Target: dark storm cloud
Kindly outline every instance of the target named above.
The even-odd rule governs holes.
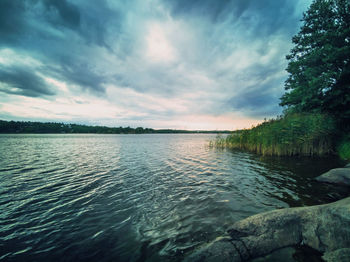
[[[27,35],[39,29],[31,22],[38,21],[48,23],[52,26],[57,27],[64,27],[81,32],[82,34],[91,35],[91,32],[87,32],[88,27],[82,29],[82,25],[89,26],[93,33],[100,34],[104,32],[106,27],[105,21],[112,16],[115,18],[119,15],[109,9],[105,1],[103,0],[97,2],[85,3],[80,6],[67,1],[68,0],[2,0],[0,3],[0,32],[4,37],[6,34],[19,35],[17,34]]]
[[[38,33],[38,26],[34,22],[50,23],[53,26],[61,26],[74,29],[78,29],[80,22],[80,14],[78,8],[65,0],[2,0],[0,3],[0,44],[13,43],[19,43],[24,40],[22,38],[30,37]]]
[[[93,43],[106,48],[110,51],[113,51],[110,45],[122,34],[121,30],[124,17],[123,15],[123,11],[117,8],[113,9],[109,6],[105,0],[100,1],[87,1],[83,2],[80,6],[81,18],[81,25],[79,33],[87,42],[89,44]],[[113,33],[113,36],[108,35]],[[112,40],[111,42],[110,37]]]
[[[251,2],[251,9],[244,18],[248,20],[248,26],[252,26],[253,28],[252,32],[256,37],[261,36],[268,36],[272,34],[281,30],[283,34],[293,34],[295,30],[299,23],[300,17],[294,15],[296,6],[294,1],[286,0],[281,0],[277,1],[273,0],[263,1],[256,0]]]
[[[216,1],[212,0],[190,0],[192,1],[184,0],[175,1],[169,0],[163,1],[171,7],[172,15],[176,16],[179,15],[193,15],[193,14],[202,16],[206,16],[215,21],[219,18],[221,14],[225,12],[226,8],[227,10],[231,4],[231,1],[227,0]]]
[[[226,105],[236,111],[245,112],[246,115],[256,117],[265,117],[274,116],[278,115],[281,111],[278,105],[280,93],[276,91],[274,87],[281,85],[281,80],[277,80],[269,81],[265,84],[254,86],[250,86],[246,87],[243,91],[229,99]]]
[[[25,6],[24,1],[16,0],[4,0],[0,2],[0,44],[5,42],[9,42],[17,40],[16,36],[22,33],[25,26],[25,22],[22,15],[25,11]]]
[[[79,0],[0,0],[0,92],[35,97],[56,96],[78,96],[91,95],[122,108],[115,111],[132,112],[126,116],[131,120],[173,118],[193,113],[200,114],[215,115],[238,111],[247,116],[259,117],[279,113],[278,98],[282,94],[285,63],[285,57],[290,47],[290,38],[296,33],[301,16],[300,3],[310,0],[174,0],[93,1]],[[124,98],[123,94],[133,96]],[[144,100],[151,101],[147,105]],[[159,98],[159,103],[154,97]],[[1,54],[5,54],[2,60]]]
[[[71,60],[70,63],[62,63],[62,70],[59,72],[61,76],[62,80],[78,85],[85,89],[92,91],[96,94],[104,93],[105,89],[104,90],[103,83],[105,82],[105,78],[101,75],[94,73],[92,69],[86,64],[80,63],[73,63]]]
[[[74,4],[65,0],[2,0],[0,3],[0,45],[12,43],[20,46],[27,43],[27,41],[32,41],[36,42],[38,36],[41,40],[45,40],[56,37],[49,32],[45,32],[45,28],[50,32],[50,28],[61,31],[63,33],[67,34],[67,30],[71,30],[90,43],[95,43],[101,46],[107,46],[105,39],[107,30],[109,29],[109,20],[113,19],[113,23],[120,23],[121,12],[114,10],[112,11],[104,0],[98,1],[87,1]],[[39,46],[46,44],[41,42]]]
[[[78,7],[70,3],[65,0],[42,0],[45,7],[46,7],[48,20],[52,17],[55,19],[51,21],[53,24],[57,24],[61,23],[65,26],[73,28],[78,28],[80,25],[80,13]]]
[[[252,91],[242,94],[238,97],[232,98],[229,102],[229,106],[234,110],[240,112],[245,112],[246,115],[256,117],[276,116],[280,113],[280,109],[278,106],[278,98],[275,94],[271,93],[263,93],[265,92],[256,93],[255,91]]]
[[[0,5],[0,46],[7,47],[16,48],[22,51],[25,50],[29,56],[35,56],[42,60],[47,66],[43,73],[51,75],[56,75],[61,74],[57,77],[70,83],[81,86],[85,90],[89,90],[96,93],[103,93],[102,80],[103,76],[98,75],[90,69],[88,58],[86,53],[81,53],[81,50],[90,51],[88,47],[92,42],[100,46],[108,47],[104,39],[107,28],[107,18],[111,17],[112,13],[106,5],[105,1],[93,2],[96,4],[88,4],[84,6],[79,6],[65,0],[1,0]],[[56,68],[50,73],[49,70],[52,64],[56,64]],[[32,92],[21,92],[21,95],[27,95],[32,96]],[[20,81],[17,86],[23,86]],[[12,82],[16,81],[17,78],[13,78]],[[118,17],[114,12],[114,17]]]
[[[231,23],[227,26],[234,30],[239,23],[244,26],[248,32],[256,36],[268,35],[280,29],[287,30],[289,33],[294,31],[300,19],[301,18],[293,15],[296,10],[296,6],[294,1],[286,0],[263,0],[223,0],[219,1],[213,0],[181,0],[179,1],[165,0],[174,16],[196,16],[205,19],[209,17],[213,23],[219,23],[224,21],[228,21]]]
[[[50,87],[46,85],[45,81],[40,77],[33,72],[31,68],[20,67],[16,67],[4,68],[0,66],[0,92],[4,92],[4,93],[20,95],[32,97],[36,97],[48,95],[50,96],[56,94]]]

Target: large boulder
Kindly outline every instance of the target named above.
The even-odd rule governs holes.
[[[350,248],[342,248],[331,252],[327,252],[323,257],[324,260],[328,262],[349,262],[350,258]]]
[[[329,204],[307,207],[291,208],[276,210],[256,215],[237,222],[233,225],[232,229],[228,231],[228,235],[216,240],[198,250],[186,259],[188,261],[245,261],[266,255],[278,249],[293,246],[302,245],[306,245],[320,252],[325,253],[323,257],[325,261],[338,261],[335,259],[346,257],[350,261],[349,253],[350,241],[350,196],[348,198]]]
[[[338,168],[332,169],[325,173],[315,178],[316,180],[320,182],[324,182],[336,184],[346,185],[350,185],[350,168],[346,168],[348,167],[344,168]]]

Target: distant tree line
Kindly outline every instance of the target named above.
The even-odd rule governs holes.
[[[116,127],[96,126],[92,126],[76,124],[71,124],[50,122],[44,123],[40,122],[20,121],[8,121],[0,120],[0,133],[32,133],[36,134],[55,133],[68,133],[66,134],[75,133],[84,133],[107,134],[141,134],[164,133],[228,133],[231,131],[197,131],[183,130],[163,129],[155,130],[157,129],[139,127],[135,128],[127,127]]]

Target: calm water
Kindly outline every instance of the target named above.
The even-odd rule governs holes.
[[[179,261],[196,247],[224,233],[235,221],[257,213],[283,207],[325,203],[342,197],[346,192],[329,185],[320,185],[312,181],[314,177],[329,169],[344,164],[335,159],[308,159],[264,158],[244,152],[211,149],[206,146],[213,135],[163,135],[0,135],[0,260],[11,261]]]

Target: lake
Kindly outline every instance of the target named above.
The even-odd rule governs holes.
[[[311,179],[332,168],[342,166],[342,162],[336,158],[291,158],[263,157],[247,152],[213,149],[208,147],[208,141],[216,135],[200,134],[96,135],[92,134],[19,135],[0,135],[0,260],[14,261],[180,261],[195,248],[225,233],[234,222],[260,212],[292,206],[303,206],[331,202],[347,194],[335,186],[316,183]]]

